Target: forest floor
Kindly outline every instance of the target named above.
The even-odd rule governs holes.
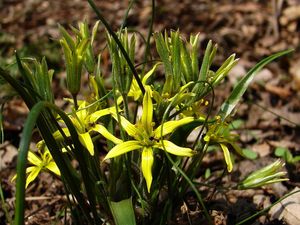
[[[236,176],[244,176],[250,172],[276,160],[275,150],[279,148],[288,149],[294,157],[300,154],[300,12],[300,0],[274,0],[270,1],[232,0],[211,1],[207,0],[184,0],[180,1],[164,0],[157,0],[154,24],[154,31],[177,29],[186,37],[191,34],[200,33],[201,49],[200,58],[209,39],[218,44],[219,48],[213,67],[217,69],[230,54],[236,53],[240,61],[230,73],[225,83],[216,90],[216,99],[214,104],[217,108],[236,82],[240,78],[257,62],[272,53],[291,48],[296,49],[293,53],[272,63],[258,73],[235,113],[234,119],[239,119],[240,126],[238,131],[241,147],[251,149],[258,154],[258,159],[238,161],[232,174],[224,177],[220,182],[235,182]],[[96,20],[96,16],[92,11],[86,1],[72,0],[0,0],[0,66],[4,66],[12,62],[15,48],[24,56],[46,57],[51,68],[60,68],[62,64],[62,56],[57,42],[59,35],[57,23],[66,26],[70,24],[76,26],[78,21],[87,20],[92,26]],[[234,224],[242,218],[266,207],[279,198],[300,186],[300,162],[285,164],[290,181],[268,186],[262,189],[245,191],[232,191],[215,193],[210,202],[211,214],[216,224]],[[17,150],[22,129],[28,111],[21,99],[15,98],[6,104],[3,110],[5,140],[0,146],[0,175],[5,204],[11,216],[14,208],[15,184],[10,180],[15,173]],[[59,180],[48,174],[41,174],[38,180],[26,190],[26,224],[63,224],[63,216],[66,205],[62,186]],[[248,224],[300,224],[300,218],[296,212],[300,210],[300,197],[295,195],[293,207],[288,209],[288,204],[284,204]],[[125,24],[129,28],[139,31],[143,36],[147,35],[151,13],[151,1],[143,0],[135,3]],[[108,1],[95,1],[114,29],[120,28],[129,1],[106,0]],[[176,218],[169,224],[196,224],[200,213],[193,206],[193,200],[190,200],[191,206],[180,206]],[[217,170],[222,155],[216,155],[205,163],[212,171]],[[0,206],[0,225],[7,224],[5,213]],[[97,40],[100,50],[103,46],[105,37],[100,31]],[[141,62],[145,48],[141,45],[137,52],[137,60]],[[104,61],[102,66],[105,71],[110,71],[109,61]],[[0,103],[4,103],[5,90],[0,90]],[[66,92],[55,93],[57,97],[65,97]],[[12,73],[17,73],[13,65],[10,69]],[[58,77],[63,77],[63,72],[58,72]]]

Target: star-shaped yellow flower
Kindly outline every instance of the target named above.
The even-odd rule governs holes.
[[[70,115],[70,119],[71,119],[76,129],[78,136],[79,140],[84,147],[88,150],[91,155],[94,155],[94,146],[91,135],[92,131],[100,134],[109,140],[116,144],[123,142],[111,134],[103,125],[99,124],[95,124],[95,121],[101,117],[109,114],[114,111],[115,107],[103,109],[93,112],[89,111],[89,107],[85,101],[82,101],[79,106],[77,111]],[[55,140],[62,140],[63,138],[59,130],[53,133]],[[66,136],[69,137],[70,135],[68,128],[62,128]]]
[[[141,165],[142,173],[146,181],[147,189],[149,193],[152,182],[152,168],[154,160],[154,149],[158,149],[165,150],[170,153],[175,155],[191,157],[194,153],[192,149],[178,146],[171,142],[161,138],[171,133],[178,127],[191,122],[195,119],[192,117],[186,117],[177,121],[169,121],[159,126],[155,129],[153,129],[153,114],[152,91],[149,85],[145,87],[146,91],[143,100],[143,112],[141,117],[137,124],[135,125],[131,123],[125,118],[121,116],[119,117],[121,125],[128,134],[135,139],[127,141],[118,144],[109,151],[104,160],[115,157],[134,150],[142,150],[141,161]],[[111,112],[112,116],[118,121],[117,113]]]
[[[28,152],[28,158],[27,156],[28,161],[33,165],[29,166],[26,170],[26,174],[28,174],[25,187],[27,188],[30,183],[35,180],[38,175],[41,171],[47,170],[52,172],[58,176],[60,176],[60,172],[51,155],[47,147],[44,146],[44,152],[40,153],[41,157],[39,157],[34,153],[31,151]],[[11,180],[15,180],[17,176],[15,175]]]

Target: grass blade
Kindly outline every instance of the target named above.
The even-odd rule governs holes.
[[[291,53],[293,50],[292,49],[288,50],[287,50],[276,53],[264,59],[255,65],[238,83],[225,102],[223,103],[219,112],[219,116],[220,115],[223,122],[232,111],[239,101],[247,89],[250,83],[253,79],[256,74],[265,66],[272,61],[284,55]]]
[[[17,166],[17,179],[16,198],[15,225],[24,225],[25,182],[26,184],[26,167],[28,151],[31,138],[32,131],[36,123],[37,123],[44,139],[50,151],[52,150],[52,155],[60,170],[64,178],[67,182],[69,186],[80,206],[85,213],[84,214],[92,225],[92,219],[90,218],[89,211],[86,207],[86,203],[83,197],[79,186],[77,181],[76,183],[76,177],[74,177],[74,174],[66,162],[61,155],[59,151],[59,147],[56,143],[55,139],[53,138],[52,134],[44,123],[43,119],[40,115],[42,111],[45,107],[58,111],[56,112],[61,115],[65,113],[52,104],[47,102],[39,102],[32,108],[25,123],[20,144],[20,150],[18,155]],[[76,133],[74,126],[73,129],[69,128],[71,133],[75,131]],[[53,150],[55,151],[53,155]]]

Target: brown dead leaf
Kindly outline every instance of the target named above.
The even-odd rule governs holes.
[[[282,117],[281,120],[280,124],[283,125],[292,126],[293,128],[296,124],[299,125],[300,123],[300,113],[298,112],[292,112],[288,110],[289,109],[285,107],[281,109],[271,108],[270,107],[270,111],[271,111],[276,114]]]
[[[298,91],[300,91],[300,56],[298,59],[294,60],[291,62],[291,66],[289,70],[289,71],[291,74],[293,78],[293,88]]]
[[[275,219],[281,220],[283,220],[289,225],[293,225],[300,224],[300,213],[299,215],[300,209],[300,188],[296,187],[295,189],[290,192],[291,193],[298,191],[299,192],[295,193],[288,197],[284,199],[279,203],[272,207],[269,213],[273,221]]]
[[[284,140],[274,141],[271,140],[267,142],[271,145],[271,146],[276,148],[277,147],[290,148],[294,148],[298,146],[295,142],[287,140]]]
[[[300,5],[296,6],[292,6],[287,8],[283,11],[283,16],[280,20],[280,22],[282,25],[286,25],[289,22],[300,18]]]
[[[261,157],[264,157],[270,154],[270,148],[269,144],[268,144],[264,142],[265,143],[257,144],[253,145],[252,150],[257,153],[259,153],[257,154]]]
[[[284,99],[290,96],[291,96],[292,92],[288,89],[283,87],[275,86],[271,84],[270,85],[269,83],[265,85],[265,89],[269,92],[273,94],[278,95],[279,97]]]

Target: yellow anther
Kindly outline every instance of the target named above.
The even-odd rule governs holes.
[[[220,114],[219,116],[218,114],[215,118],[216,120],[220,120],[221,118]]]

